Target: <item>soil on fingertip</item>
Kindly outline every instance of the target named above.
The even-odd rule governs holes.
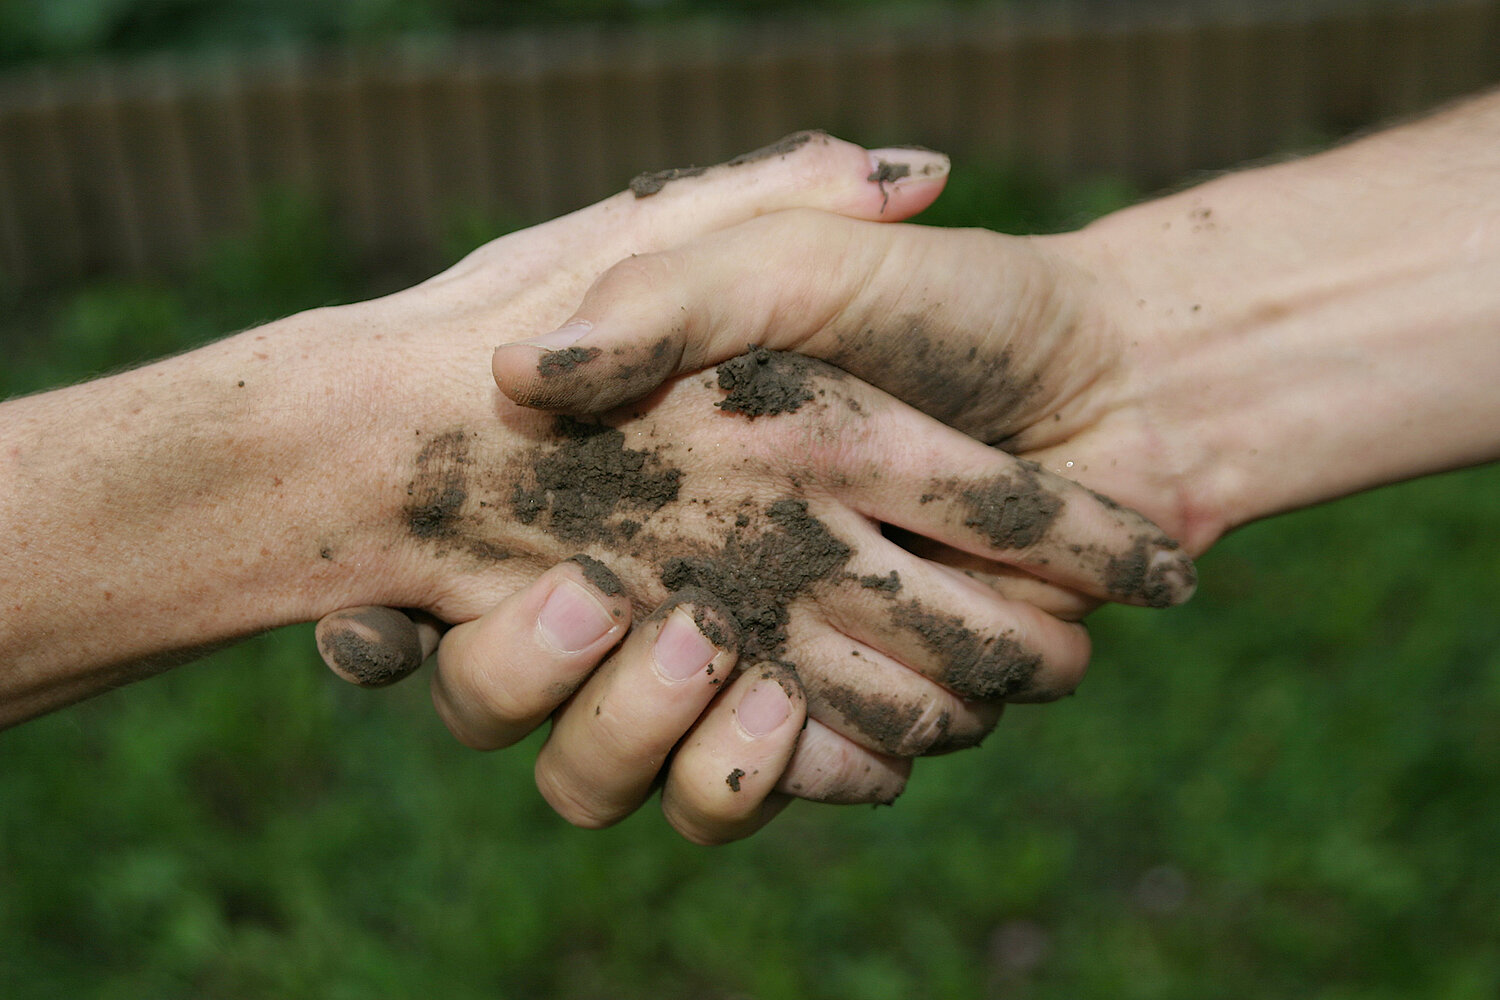
[[[386,686],[409,675],[421,665],[423,658],[417,626],[397,609],[383,607],[367,607],[334,614],[324,620],[317,631],[317,641],[321,653],[342,672],[364,687]]]
[[[1135,538],[1131,549],[1124,554],[1110,557],[1104,572],[1104,584],[1110,595],[1119,599],[1138,598],[1152,608],[1165,608],[1173,605],[1177,598],[1177,590],[1173,580],[1170,566],[1153,566],[1151,560],[1160,549],[1177,549],[1177,543],[1167,538],[1141,534]],[[1192,575],[1190,565],[1185,557],[1181,560],[1182,572]]]
[[[732,792],[737,793],[741,791],[741,779],[745,777],[746,773],[743,769],[736,767],[726,777],[726,783]]]

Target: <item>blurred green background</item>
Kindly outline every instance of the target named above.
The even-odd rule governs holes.
[[[316,661],[309,628],[271,634],[167,675],[0,734],[0,970],[4,997],[887,998],[1491,998],[1500,994],[1500,797],[1500,586],[1494,537],[1500,517],[1500,467],[1401,485],[1252,527],[1226,540],[1201,562],[1203,589],[1189,606],[1164,613],[1108,608],[1094,618],[1095,664],[1078,697],[1051,706],[1014,708],[983,749],[920,763],[909,791],[892,809],[795,807],[752,841],[713,850],[683,844],[651,808],[608,832],[574,831],[552,815],[530,784],[535,742],[492,756],[461,749],[434,719],[421,679],[378,693],[339,684]],[[267,195],[253,230],[218,244],[195,266],[161,278],[106,277],[4,300],[0,395],[31,391],[108,370],[299,309],[390,290],[421,272],[370,272],[346,252],[325,209],[292,195]],[[960,164],[947,194],[923,221],[1035,232],[1072,226],[1140,195],[1114,179],[1058,187],[1024,171]],[[455,221],[450,256],[500,231],[493,219]]]

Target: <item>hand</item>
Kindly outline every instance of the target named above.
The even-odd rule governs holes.
[[[823,358],[968,433],[1130,503],[1199,555],[1226,531],[1255,519],[1384,483],[1500,457],[1500,406],[1489,385],[1500,366],[1492,331],[1500,316],[1500,230],[1491,219],[1500,189],[1500,95],[1490,94],[1409,125],[1303,160],[1240,173],[1111,215],[1076,233],[1023,239],[988,232],[882,227],[797,210],[761,218],[683,246],[622,262],[601,277],[570,320],[553,333],[498,349],[493,368],[502,391],[522,404],[580,414],[609,408],[650,389],[650,378],[621,377],[620,362],[650,344],[687,372],[718,363],[753,343]],[[563,348],[588,361],[549,378],[538,363]]]

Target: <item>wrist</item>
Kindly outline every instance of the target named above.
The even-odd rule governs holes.
[[[1427,148],[1449,125],[1442,118],[1306,160],[1237,174],[1109,217],[1059,241],[1085,271],[1101,277],[1097,301],[1121,344],[1121,365],[1112,377],[1112,416],[1128,419],[1167,464],[1189,532],[1208,541],[1242,523],[1403,478],[1493,459],[1499,454],[1500,407],[1487,387],[1500,367],[1493,331],[1500,320],[1500,228],[1493,224],[1500,165],[1437,157]],[[1478,159],[1492,155],[1470,140]]]

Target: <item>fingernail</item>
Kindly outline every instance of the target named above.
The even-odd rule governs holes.
[[[592,322],[576,320],[550,332],[518,342],[525,344],[556,350],[571,346],[590,332],[593,328]]]
[[[690,616],[679,608],[670,614],[660,630],[654,646],[654,655],[658,669],[670,681],[682,681],[696,675],[708,665],[717,653],[716,648],[700,631]]]
[[[791,711],[790,700],[781,685],[772,677],[764,677],[755,683],[741,701],[737,711],[737,718],[740,726],[751,738],[759,738],[770,734],[787,719]]]
[[[583,587],[571,581],[565,580],[559,583],[548,598],[538,617],[538,629],[543,640],[558,651],[568,653],[578,652],[588,647],[605,635],[615,625],[606,608]]]
[[[950,171],[950,160],[946,155],[920,147],[889,147],[869,151],[871,170],[868,180],[881,183],[899,183],[916,179],[929,179],[942,177]]]

